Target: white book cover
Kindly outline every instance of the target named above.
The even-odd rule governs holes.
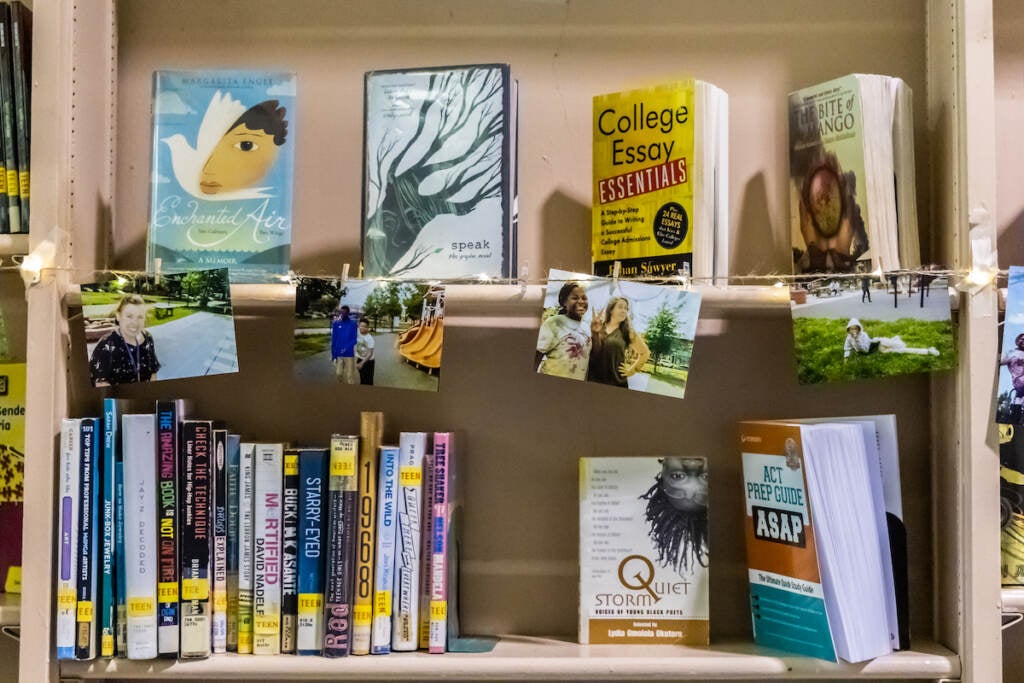
[[[391,629],[393,602],[393,587],[395,563],[395,542],[397,521],[398,466],[399,448],[392,446],[381,446],[380,451],[378,486],[377,535],[376,564],[371,649],[371,654],[387,654],[391,649]]]
[[[399,487],[395,549],[395,567],[393,597],[392,638],[391,649],[397,651],[415,651],[418,645],[421,547],[421,521],[423,514],[423,462],[427,444],[427,432],[402,432],[400,436],[398,472]]]
[[[254,507],[253,654],[280,654],[281,603],[282,501],[283,444],[257,444],[255,459]]]
[[[57,659],[74,659],[75,651],[77,592],[77,570],[79,475],[80,419],[64,419],[62,423],[61,440],[61,455],[59,477],[59,515],[60,533],[58,555],[56,634]]]
[[[579,640],[581,644],[669,644],[708,645],[709,604],[708,503],[707,461],[704,457],[662,457],[609,457],[580,459],[580,593]]]
[[[156,457],[156,417],[152,414],[123,415],[124,474],[125,490],[125,562],[128,613],[127,642],[129,659],[151,659],[157,657],[157,556],[156,552],[157,532],[156,526],[157,514],[156,492],[157,484]]]
[[[253,578],[254,496],[255,450],[256,444],[242,442],[240,452],[239,497],[238,588],[239,593],[238,638],[238,654],[251,654],[253,645]]]

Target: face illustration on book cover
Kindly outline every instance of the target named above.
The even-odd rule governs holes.
[[[438,391],[444,333],[444,287],[435,285],[350,279],[343,282],[339,279],[300,277],[295,280],[294,338],[293,355],[295,375],[303,379],[336,382],[343,384],[371,385],[429,391]]]
[[[707,462],[704,458],[666,457],[661,460],[661,471],[656,477],[654,485],[641,497],[647,501],[645,516],[649,530],[649,536],[657,553],[660,566],[672,569],[680,574],[691,573],[699,566],[708,567],[708,520],[707,516],[708,486]]]
[[[823,276],[794,284],[791,290],[791,307],[798,377],[801,384],[850,380],[901,374],[947,370],[955,367],[956,353],[946,275],[929,274],[927,269],[912,273],[888,273],[883,276],[870,272],[870,265],[861,263],[856,274],[841,276]]]
[[[293,74],[264,72],[165,72],[155,74],[153,166],[149,250],[150,270],[154,270],[158,258],[164,271],[200,269],[221,266],[231,267],[235,281],[258,282],[287,272],[291,233],[291,194],[294,136],[290,122],[294,120],[295,80]]]
[[[1003,424],[1024,425],[1024,344],[1024,267],[1011,266],[1009,272],[1004,321],[1002,332],[1002,352],[1000,356],[996,405],[996,422]]]
[[[238,364],[228,268],[159,276],[106,274],[96,282],[81,285],[83,327],[91,380],[96,387],[237,372]]]
[[[700,294],[672,286],[660,286],[629,281],[608,279],[553,269],[549,274],[535,356],[535,369],[539,373],[679,398],[684,397],[700,304]]]

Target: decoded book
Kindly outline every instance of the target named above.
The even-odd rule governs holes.
[[[687,271],[698,278],[725,278],[728,274],[728,95],[719,88],[703,81],[689,79],[659,86],[595,96],[593,102],[593,180],[592,249],[593,270],[596,275],[611,275],[615,261],[620,262],[623,277],[672,277]]]
[[[702,457],[585,457],[580,459],[580,591],[579,638],[580,644],[674,644],[707,645],[709,640],[708,498],[707,461]]]
[[[920,266],[913,145],[912,92],[900,78],[877,75],[853,74],[798,90],[789,95],[790,197],[793,253],[795,272],[859,272],[889,271]]]

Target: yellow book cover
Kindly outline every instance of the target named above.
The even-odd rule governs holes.
[[[359,512],[357,520],[357,555],[353,609],[352,654],[370,654],[372,623],[374,562],[376,537],[375,521],[377,477],[377,455],[381,444],[383,428],[383,413],[370,411],[361,412],[359,455]]]
[[[26,375],[26,365],[22,363],[1,363],[0,368],[0,466],[0,525],[4,530],[4,543],[0,545],[0,578],[5,579],[4,589],[10,592],[12,588],[21,588],[8,580],[9,571],[21,565],[21,546],[23,509]]]

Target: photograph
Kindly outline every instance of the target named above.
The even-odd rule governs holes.
[[[675,286],[665,286],[602,278],[559,270],[550,270],[535,355],[535,369],[539,373],[679,398],[684,397],[700,304],[700,294]]]
[[[84,328],[91,378],[95,387],[238,372],[235,331],[227,268],[157,276],[108,273],[98,282],[81,285]]]
[[[347,280],[303,277],[295,280],[294,370],[297,377],[317,381],[333,381],[344,384],[371,385],[426,391],[438,391],[443,341],[444,287],[434,285],[370,280]]]
[[[1024,425],[1024,413],[1021,408],[1024,404],[1024,267],[1011,266],[1009,270],[1004,322],[1002,333],[1002,351],[999,358],[996,415],[996,422],[1001,424]]]
[[[875,274],[862,267],[862,272],[852,276],[823,276],[792,285],[791,291],[794,343],[799,383],[808,384],[952,369],[956,364],[956,356],[947,277],[920,272]]]

